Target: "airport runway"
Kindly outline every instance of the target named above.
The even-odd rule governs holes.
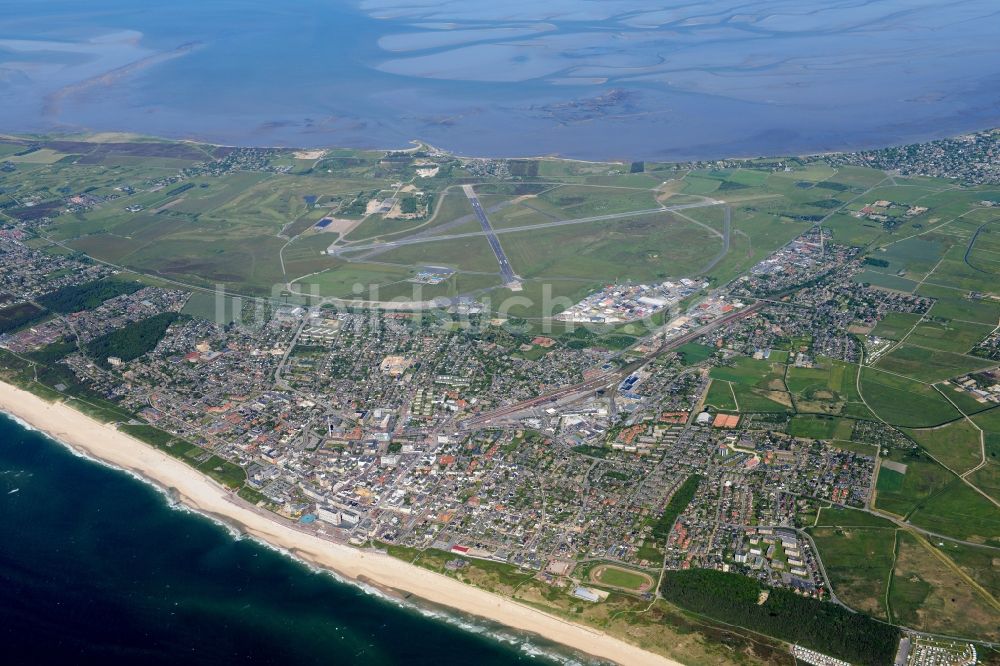
[[[344,246],[339,248],[331,248],[335,256],[353,252],[360,252],[377,249],[385,250],[408,245],[488,235],[498,236],[503,234],[566,226],[650,215],[703,207],[721,205],[725,202],[713,200],[700,202],[618,213],[565,220],[560,220],[538,224],[507,227],[494,230],[490,224],[490,231],[471,232],[452,234],[415,236],[394,241]]]
[[[515,287],[520,288],[520,282],[518,277],[514,272],[491,224],[471,185],[464,185],[463,190],[468,198],[479,221],[499,264],[503,285],[507,287]]]
[[[704,267],[699,272],[705,275],[714,268],[720,261],[726,257],[729,251],[731,243],[732,209],[729,205],[724,207],[724,230],[722,236],[723,245],[719,253]]]

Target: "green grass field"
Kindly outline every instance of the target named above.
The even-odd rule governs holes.
[[[910,293],[917,287],[918,282],[900,276],[878,272],[874,270],[868,269],[861,272],[857,278],[857,283],[870,285],[876,287],[880,287],[891,290]]]
[[[741,384],[732,384],[740,412],[749,413],[780,413],[793,411],[791,400],[787,392],[772,390],[767,390],[751,387]]]
[[[737,406],[733,392],[730,383],[722,380],[713,380],[709,388],[705,401],[706,407],[710,406],[720,411],[737,411]]]
[[[1000,319],[1000,303],[990,301],[982,299],[968,299],[966,291],[938,285],[925,283],[918,288],[916,294],[936,299],[930,313],[935,317],[978,323],[989,326],[995,326]]]
[[[977,343],[990,334],[994,327],[987,324],[981,324],[964,321],[935,318],[930,321],[923,322],[916,327],[907,339],[907,343],[922,347],[960,354],[967,354]]]
[[[988,458],[988,461],[986,465],[970,475],[969,479],[976,487],[984,492],[995,500],[1000,502],[1000,464]]]
[[[878,472],[876,503],[876,507],[901,516],[907,516],[931,497],[942,490],[956,479],[954,475],[936,463],[923,452],[894,450],[886,457],[890,460],[907,466],[904,472],[893,471],[883,465]]]
[[[922,315],[912,313],[890,312],[878,323],[872,331],[872,334],[881,337],[895,340],[899,340],[913,329],[920,320]]]
[[[678,348],[677,352],[681,357],[684,363],[688,365],[695,365],[704,361],[713,356],[717,352],[715,348],[693,343],[688,343]]]
[[[837,506],[822,507],[816,520],[816,527],[833,527],[895,529],[894,523],[885,519],[860,510]]]
[[[911,427],[926,427],[939,425],[961,417],[960,413],[939,393],[932,387],[914,380],[880,371],[875,368],[866,367],[862,370],[860,383],[862,395],[867,403],[876,414],[890,424]]]
[[[968,420],[962,419],[937,428],[929,429],[905,429],[904,431],[937,460],[957,473],[961,474],[977,466],[981,461],[980,431]]]
[[[889,592],[889,600],[893,620],[921,630],[991,640],[1000,639],[1000,625],[996,621],[997,609],[977,591],[970,586],[930,550],[930,546],[911,534],[900,532],[897,557]],[[944,550],[948,555],[962,561],[962,555],[954,550]],[[965,556],[966,567],[973,558]]]
[[[1000,512],[995,505],[960,480],[955,479],[948,486],[919,504],[910,516],[910,520],[916,525],[931,531],[971,542],[1000,546]]]
[[[917,346],[908,339],[906,343],[880,358],[875,367],[922,382],[936,382],[965,374],[971,371],[995,365],[992,361],[960,354]]]
[[[365,210],[356,202],[394,194],[393,182],[410,183],[434,198],[433,213],[415,221],[390,220],[376,214],[365,219],[347,238],[349,243],[401,237],[451,226],[445,233],[479,230],[468,202],[457,184],[469,174],[447,158],[438,177],[417,179],[415,167],[405,160],[385,162],[376,151],[331,150],[323,159],[302,161],[278,150],[271,162],[292,167],[288,173],[250,169],[200,175],[161,187],[144,189],[76,214],[60,216],[47,230],[53,237],[99,259],[146,273],[206,287],[221,283],[233,292],[265,297],[289,281],[329,269],[319,280],[320,288],[342,296],[351,276],[321,250],[338,234],[313,232],[312,227],[324,215],[361,220]],[[853,185],[823,187],[826,170],[815,165],[796,167],[791,174],[773,174],[769,169],[707,170],[686,176],[621,173],[620,165],[580,165],[553,159],[517,165],[519,182],[482,181],[476,187],[498,230],[598,215],[624,215],[620,218],[576,226],[541,228],[500,236],[515,271],[527,281],[577,281],[577,286],[559,285],[560,294],[577,300],[603,282],[659,280],[705,274],[719,282],[732,278],[809,226],[795,216],[827,211],[841,204]],[[65,164],[66,154],[42,150],[14,160],[13,174],[0,174],[0,185],[11,196],[28,193],[60,197],[59,188],[111,195],[119,183],[152,180],[211,157],[214,147],[150,142],[155,147],[118,153],[105,145],[80,143],[78,148],[93,161]],[[368,259],[355,255],[348,258],[362,264],[386,262],[385,275],[363,275],[384,286],[384,279],[428,264],[449,266],[467,272],[497,274],[496,260],[482,236],[399,247]],[[696,195],[715,191],[733,206],[733,228],[729,252],[722,257],[722,207],[690,209],[682,215],[667,213],[627,215],[674,203],[702,201]],[[441,295],[473,294],[507,296],[493,281],[464,278],[438,290]]]
[[[739,384],[746,386],[772,390],[787,390],[783,381],[784,367],[782,362],[787,355],[781,356],[775,353],[772,359],[755,359],[747,357],[736,357],[732,360],[730,365],[718,366],[711,369],[710,374],[711,378]]]
[[[503,234],[499,238],[516,272],[523,277],[591,279],[601,275],[607,282],[628,280],[643,282],[695,275],[717,254],[721,246],[721,239],[705,229],[682,218],[668,214],[657,214],[616,220]]]
[[[805,415],[796,415],[791,419],[788,429],[788,434],[795,437],[826,440],[850,440],[854,424],[852,420],[843,418]]]
[[[883,619],[888,619],[888,612],[885,605],[885,595],[893,567],[896,532],[895,526],[890,523],[886,527],[848,526],[813,527],[809,532],[816,544],[833,588],[839,599],[853,608]]]
[[[644,585],[649,585],[651,582],[650,576],[615,566],[604,566],[595,577],[597,582],[610,586],[633,590],[637,590]]]
[[[972,546],[951,541],[944,541],[934,545],[952,560],[968,575],[995,597],[1000,598],[1000,568],[996,564],[996,551],[992,548]]]
[[[802,413],[833,414],[868,417],[867,409],[862,403],[856,387],[858,366],[841,361],[822,357],[815,360],[816,364],[810,368],[789,366],[786,375],[785,380],[794,400],[796,410]]]

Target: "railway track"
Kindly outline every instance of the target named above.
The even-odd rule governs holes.
[[[605,373],[586,381],[565,387],[544,395],[506,407],[466,419],[458,426],[462,430],[470,430],[487,426],[498,420],[503,419],[523,411],[540,407],[573,395],[603,389],[619,383],[631,374],[656,358],[672,351],[712,330],[743,318],[757,311],[765,303],[758,301],[738,311],[731,313],[681,336],[666,341],[657,349],[619,369]]]

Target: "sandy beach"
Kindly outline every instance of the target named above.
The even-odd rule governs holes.
[[[474,588],[442,575],[413,566],[384,554],[353,548],[298,531],[258,513],[246,505],[234,502],[225,488],[174,458],[107,425],[100,423],[61,403],[49,403],[28,392],[0,382],[0,410],[17,417],[75,450],[119,468],[135,473],[165,488],[173,489],[181,503],[195,510],[224,520],[247,534],[292,553],[303,560],[349,579],[361,580],[493,621],[521,631],[530,632],[596,657],[631,666],[680,666],[677,662],[649,652],[593,629],[574,624],[492,593]]]

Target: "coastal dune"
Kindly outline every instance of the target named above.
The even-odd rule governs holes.
[[[302,532],[258,512],[241,501],[234,500],[230,492],[209,478],[168,455],[109,426],[98,422],[61,403],[50,403],[26,391],[0,382],[0,410],[16,417],[79,452],[140,476],[162,487],[172,489],[183,505],[231,524],[247,534],[291,553],[310,564],[332,571],[345,578],[387,588],[493,621],[518,630],[533,633],[593,656],[628,666],[681,666],[676,662],[595,630],[566,621],[503,597],[373,551],[357,549]]]

